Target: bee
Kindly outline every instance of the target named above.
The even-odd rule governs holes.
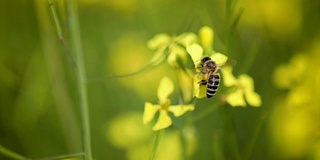
[[[203,75],[204,75],[202,80],[198,83],[201,85],[207,85],[207,90],[206,92],[207,98],[211,98],[215,94],[218,89],[220,82],[220,75],[218,72],[217,74],[218,66],[212,59],[208,57],[204,57],[201,61],[200,66],[201,64],[200,71]]]

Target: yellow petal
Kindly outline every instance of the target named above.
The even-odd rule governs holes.
[[[228,95],[227,96],[226,100],[230,105],[234,107],[239,106],[244,106],[242,107],[246,106],[246,101],[245,103],[243,92],[239,89],[237,90],[236,91],[231,93]]]
[[[159,34],[154,37],[150,40],[148,41],[147,46],[151,49],[156,49],[164,46],[169,44],[171,40],[171,37],[167,34],[161,33],[163,34]]]
[[[182,115],[188,111],[193,111],[194,109],[194,105],[173,105],[175,106],[170,106],[169,109],[169,111],[173,112],[174,116],[178,117]]]
[[[201,60],[203,53],[203,49],[199,44],[193,43],[195,44],[192,44],[188,46],[187,47],[186,49],[189,54],[191,57],[193,61],[195,66],[197,66],[197,65]]]
[[[202,80],[201,76],[195,75],[193,79],[193,96],[200,99],[206,97],[207,85],[201,85],[198,83]]]
[[[160,110],[160,114],[158,120],[154,126],[153,129],[155,131],[163,129],[169,127],[172,123],[172,121],[166,110]]]
[[[237,85],[238,81],[237,83],[237,80],[232,73],[232,69],[233,71],[232,67],[227,66],[225,67],[221,70],[221,71],[223,75],[223,78],[222,78],[224,85],[228,87],[232,86]]]
[[[241,75],[240,75],[238,79],[239,81],[240,86],[247,92],[248,91],[253,91],[254,89],[254,82],[252,78],[248,75],[244,74],[243,74]]]
[[[214,33],[212,29],[209,27],[207,26],[202,27],[199,31],[199,39],[202,46],[207,49],[207,48],[211,48],[213,44]]]
[[[189,32],[187,33],[181,34],[181,35],[176,38],[178,39],[176,39],[178,43],[183,45],[183,46],[187,47],[187,46],[197,42],[197,35],[193,33]]]
[[[215,53],[209,57],[211,58],[211,59],[216,62],[217,65],[220,66],[224,65],[227,61],[228,59],[228,57],[221,53]]]
[[[143,117],[143,124],[147,124],[148,123],[152,120],[153,120],[154,117],[157,111],[159,110],[160,106],[158,105],[154,105],[149,102],[145,102]]]
[[[182,70],[179,70],[178,73],[178,78],[180,85],[181,86],[183,86],[181,89],[184,102],[189,102],[191,101],[193,97],[192,92],[193,82],[191,81],[193,81],[191,77],[190,73],[188,73]]]
[[[246,100],[250,106],[258,107],[261,106],[261,99],[260,95],[253,91],[247,91],[245,94],[245,96]]]
[[[173,83],[170,78],[166,77],[163,77],[161,80],[159,85],[157,94],[160,101],[161,102],[162,102],[166,101],[169,95],[173,92],[174,88],[174,87]]]
[[[175,45],[171,45],[174,47],[171,47],[170,54],[168,56],[167,61],[170,66],[174,68],[179,68],[183,66],[187,63],[188,57],[187,53],[186,53],[185,49],[182,48],[182,47]]]
[[[166,51],[166,47],[167,46],[163,47],[155,51],[155,52],[149,63],[153,65],[154,66],[158,65],[159,64],[165,59],[167,54],[165,53]]]

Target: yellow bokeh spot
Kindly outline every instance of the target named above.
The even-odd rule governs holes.
[[[180,132],[176,130],[172,130],[174,131],[167,131],[165,134],[165,136],[160,146],[159,147],[159,151],[155,159],[158,160],[182,160],[183,150],[181,139],[182,139],[181,136]]]
[[[206,51],[207,50],[212,49],[213,42],[214,38],[214,34],[213,30],[209,27],[207,26],[203,26],[205,27],[200,28],[199,33],[199,37],[200,43]]]
[[[105,63],[108,74],[112,74],[109,76],[114,76],[130,74],[139,70],[149,63],[153,53],[145,46],[145,41],[140,35],[133,33],[125,33],[117,39],[111,44],[108,46],[112,46],[109,49],[110,54],[106,57],[106,63]],[[140,72],[134,75],[123,78],[114,79],[106,82],[111,85],[116,82],[120,82],[122,86],[128,88],[135,92],[142,97],[152,98],[151,95],[152,91],[157,90],[158,84],[154,83],[154,79],[160,79],[167,71],[162,67],[158,67],[148,72]],[[141,83],[142,84],[149,87],[141,87]],[[152,67],[151,65],[147,67]],[[125,92],[121,94],[126,94]]]
[[[195,154],[196,150],[197,152],[198,144],[198,136],[197,131],[195,127],[191,125],[188,125],[184,127],[182,131],[182,134],[185,140],[186,153],[188,157],[190,157]]]
[[[319,40],[315,40],[304,52],[295,54],[287,64],[280,65],[275,71],[274,75],[274,79],[278,87],[286,90],[286,95],[281,97],[277,103],[271,115],[271,128],[273,140],[275,144],[275,153],[280,153],[279,156],[282,159],[303,159],[306,157],[313,159],[319,159],[319,145],[320,143],[319,138],[320,134],[319,125],[320,110],[319,99],[319,93],[320,75],[318,70],[320,59],[320,54]]]
[[[277,87],[284,89],[289,88],[292,84],[292,82],[290,77],[292,76],[292,73],[287,65],[280,65],[280,67],[279,65],[275,71],[274,70],[273,76],[274,82]]]
[[[125,113],[121,115],[117,116],[113,119],[111,121],[109,125],[106,130],[106,136],[109,141],[115,146],[119,148],[126,149],[132,148],[138,145],[145,143],[146,140],[150,138],[151,134],[150,126],[143,125],[141,122],[141,116],[143,116],[139,113],[131,112],[129,113]]]
[[[268,28],[270,32],[269,32],[272,37],[282,39],[289,38],[296,35],[300,30],[302,19],[301,5],[302,1],[300,0],[276,0],[260,1],[244,0],[240,1],[240,5],[245,7],[244,9],[245,11],[241,18],[241,22],[243,25],[260,28]]]
[[[277,147],[277,152],[281,152],[282,156],[291,157],[299,157],[307,152],[308,149],[312,149],[310,147],[312,143],[312,139],[314,139],[313,130],[315,126],[314,122],[310,113],[303,108],[297,109],[288,108],[284,106],[278,106],[273,113],[272,120],[272,125],[273,137],[275,141]]]

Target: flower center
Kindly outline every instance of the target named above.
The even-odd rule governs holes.
[[[171,103],[171,100],[169,99],[167,99],[159,103],[161,107],[161,109],[166,110],[168,110]]]

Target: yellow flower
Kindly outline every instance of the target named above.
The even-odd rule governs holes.
[[[151,64],[156,65],[157,65],[163,61],[163,60],[167,59],[167,62],[171,67],[176,68],[181,68],[181,67],[186,65],[188,61],[188,56],[185,48],[190,45],[197,42],[197,36],[193,33],[185,33],[178,36],[170,36],[167,34],[162,33],[155,36],[155,37],[148,41],[148,44],[147,44],[150,49],[156,50],[155,54],[151,60]]]
[[[225,64],[228,59],[228,57],[221,53],[216,53],[212,47],[213,45],[214,34],[213,30],[209,27],[205,26],[199,29],[199,38],[200,44],[196,43],[194,43],[190,45],[188,45],[186,49],[192,60],[196,69],[196,73],[193,77],[193,96],[198,98],[202,98],[206,97],[207,86],[205,85],[200,85],[200,82],[204,79],[206,75],[202,73],[201,72],[202,68],[201,63],[201,58],[202,60],[204,54],[208,55],[209,53],[211,60],[212,60],[218,65],[218,69],[224,64]]]
[[[207,54],[208,53],[212,51],[212,49],[214,38],[214,34],[213,30],[210,27],[206,26],[202,26],[204,27],[200,28],[199,33],[199,39],[200,43],[203,47]]]
[[[190,111],[194,110],[194,105],[171,105],[171,101],[172,100],[168,99],[169,95],[173,92],[174,88],[173,82],[167,77],[164,77],[160,82],[157,93],[159,100],[159,104],[153,104],[149,102],[145,102],[143,117],[143,123],[146,124],[153,120],[155,116],[155,115],[159,110],[159,117],[156,123],[153,128],[154,131],[160,130],[169,127],[172,123],[171,117],[169,116],[169,112],[173,113],[175,117],[178,117],[182,115],[188,111]]]
[[[246,100],[248,104],[252,106],[257,107],[261,106],[261,98],[259,94],[254,91],[254,83],[253,79],[249,76],[245,74],[239,75],[238,79],[233,76],[231,67],[224,67],[222,71],[224,85],[228,87],[235,87],[235,89],[227,95],[226,100],[231,106],[246,106]]]
[[[202,52],[201,51],[198,47],[194,46],[190,46],[187,50],[189,53],[193,61],[195,66],[196,66],[197,74],[194,75],[193,80],[193,93],[194,97],[201,98],[202,98],[206,97],[207,85],[200,85],[201,80],[203,80],[205,75],[200,71],[202,66],[201,65]],[[228,57],[221,53],[215,53],[210,56],[211,60],[212,60],[220,67],[227,61]]]

